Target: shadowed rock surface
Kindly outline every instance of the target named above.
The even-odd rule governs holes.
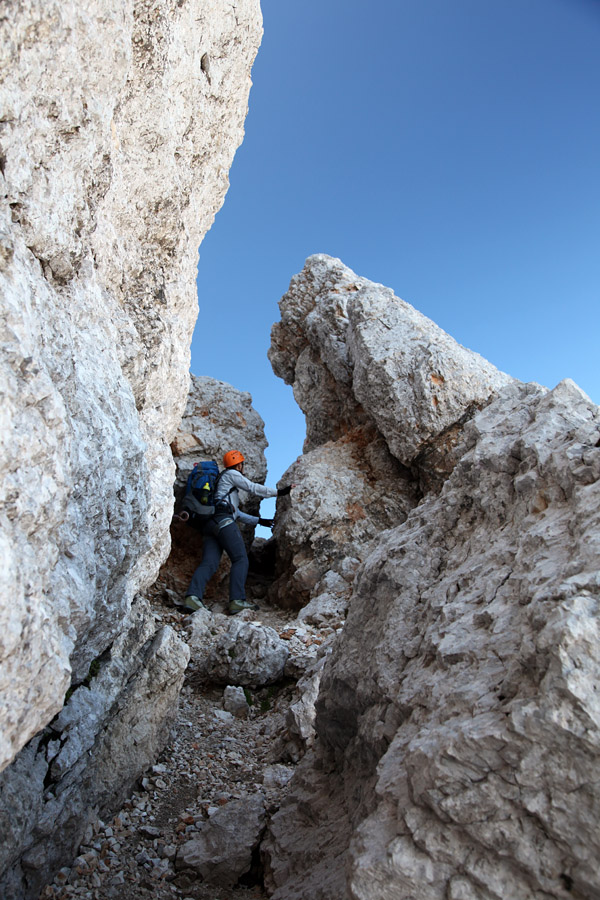
[[[176,866],[181,869],[191,869],[199,873],[203,880],[211,884],[231,887],[250,869],[252,861],[252,852],[258,845],[266,820],[264,797],[259,793],[252,797],[230,803],[216,812],[196,838],[184,844],[177,854]]]
[[[234,618],[225,632],[215,643],[214,648],[208,662],[208,678],[216,683],[233,684],[255,688],[270,684],[281,680],[289,654],[288,646],[273,629],[256,622],[244,622]]]

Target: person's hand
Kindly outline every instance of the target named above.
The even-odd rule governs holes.
[[[277,492],[277,497],[285,496],[289,494],[292,488],[296,487],[298,483],[293,483],[291,484],[286,486],[282,488],[279,488]]]
[[[265,527],[272,528],[274,524],[274,520],[272,519],[260,518],[259,517],[258,524]]]

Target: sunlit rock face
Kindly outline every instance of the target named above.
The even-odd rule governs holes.
[[[127,673],[135,681],[141,658],[155,674],[155,686],[173,706],[187,658],[174,635],[163,636],[173,668],[162,667],[153,618],[135,595],[153,582],[168,551],[174,469],[170,445],[187,400],[190,339],[197,311],[195,284],[198,245],[225,197],[230,163],[243,135],[252,63],[262,34],[258,0],[190,0],[61,2],[30,0],[8,5],[0,22],[1,117],[0,148],[0,289],[2,298],[1,427],[0,706],[0,768],[6,766],[32,737],[36,736],[2,778],[2,802],[10,798],[14,774],[34,792],[23,799],[28,817],[8,824],[23,831],[19,838],[5,831],[1,867],[12,867],[0,893],[21,897],[34,890],[76,838],[88,804],[111,802],[159,745],[168,711],[157,702],[148,732],[121,772],[103,764],[112,752],[99,744],[120,729],[114,711],[126,708]],[[104,672],[86,728],[75,709],[84,699],[92,663]],[[57,738],[39,732],[52,720],[57,724]],[[68,687],[78,687],[61,713]],[[115,780],[99,789],[100,780],[108,772]],[[26,848],[25,869],[14,862]],[[121,646],[127,634],[136,654]],[[48,825],[69,820],[69,828],[59,829]]]
[[[304,454],[282,479],[299,483],[288,503],[281,502],[275,532],[278,543],[278,578],[270,597],[282,606],[302,606],[331,590],[332,572],[336,577],[335,593],[347,599],[358,563],[365,558],[370,540],[403,521],[425,491],[438,490],[454,464],[453,450],[465,421],[511,379],[475,353],[465,349],[432,322],[383,286],[359,277],[336,258],[320,255],[310,257],[280,302],[281,320],[273,326],[269,356],[275,373],[292,385],[295,397],[306,416],[307,432]]]
[[[245,459],[245,473],[253,481],[264,483],[267,472],[265,450],[268,445],[265,435],[265,427],[262,418],[252,405],[252,397],[248,392],[242,391],[225,382],[208,377],[191,375],[188,397],[184,413],[171,446],[176,466],[176,493],[178,498],[194,465],[203,460],[215,460],[221,469],[223,454],[232,449],[239,449]]]
[[[307,418],[307,451],[290,471],[298,485],[278,516],[281,603],[288,569],[288,590],[303,607],[301,616],[345,610],[346,624],[323,669],[316,707],[315,740],[295,773],[290,794],[272,821],[263,849],[268,887],[274,900],[386,900],[485,900],[596,897],[600,892],[597,862],[600,800],[595,773],[600,760],[598,600],[600,592],[600,410],[569,380],[550,390],[513,381],[458,344],[384,288],[356,277],[337,260],[321,256],[311,258],[282,301],[282,320],[274,327],[271,357],[276,372],[290,382]],[[367,491],[362,488],[370,454],[384,443],[388,464],[380,463]],[[378,496],[378,520],[367,501]]]
[[[431,494],[409,513],[405,523],[382,534],[358,573],[343,634],[325,666],[317,705],[315,750],[301,762],[292,792],[273,821],[267,845],[268,877],[274,900],[411,897],[415,900],[596,897],[599,893],[597,821],[600,799],[595,773],[600,756],[598,601],[600,590],[600,410],[570,381],[549,392],[535,385],[511,385],[465,425],[455,452],[458,461],[438,495]]]
[[[84,678],[90,663],[119,632],[135,591],[152,582],[168,550],[168,527],[172,511],[173,465],[169,445],[186,404],[190,340],[196,314],[195,277],[198,245],[225,197],[229,164],[242,137],[253,60],[261,35],[259,0],[190,2],[61,3],[31,1],[10,6],[0,25],[2,88],[0,270],[3,316],[2,405],[2,610],[0,614],[0,764],[4,765],[60,708],[69,683]]]
[[[281,321],[273,325],[269,355],[275,373],[293,386],[294,396],[306,416],[307,428],[305,451],[331,440],[364,423],[372,424],[384,438],[394,458],[408,467],[434,440],[478,404],[486,404],[493,392],[512,380],[474,352],[464,348],[430,320],[395,295],[391,289],[359,277],[338,259],[321,254],[309,257],[302,272],[293,278],[280,304]]]

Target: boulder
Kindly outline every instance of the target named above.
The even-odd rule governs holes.
[[[222,807],[207,821],[199,826],[200,835],[185,843],[177,852],[176,865],[177,869],[191,869],[198,873],[204,882],[223,887],[233,887],[244,874],[251,869],[253,851],[257,848],[266,820],[264,797],[260,793],[238,800],[234,800]]]
[[[191,654],[193,660],[204,655],[212,644],[217,630],[224,630],[228,621],[224,615],[213,615],[209,609],[200,608],[190,616],[186,630],[186,638]]]
[[[280,302],[281,320],[272,327],[269,355],[275,373],[293,386],[294,396],[306,416],[307,432],[305,451],[339,437],[356,427],[370,422],[383,436],[393,456],[407,467],[440,435],[474,407],[487,403],[493,392],[513,380],[477,354],[461,346],[433,322],[395,295],[391,289],[359,277],[338,259],[321,254],[307,258],[303,271],[292,279],[289,289]]]
[[[234,619],[225,632],[218,637],[208,658],[206,667],[207,677],[216,682],[229,685],[233,684],[254,689],[274,683],[282,678],[286,662],[289,655],[289,648],[273,628],[258,623]]]
[[[245,695],[243,688],[230,685],[225,688],[223,696],[223,706],[225,710],[231,713],[238,718],[247,718],[250,708]]]
[[[438,491],[456,463],[455,451],[467,420],[512,380],[477,354],[462,347],[435,324],[383,286],[359,277],[338,260],[321,254],[310,257],[280,302],[281,320],[273,325],[269,355],[275,373],[292,385],[296,399],[306,416],[307,436],[303,455],[282,478],[299,486],[279,504],[274,534],[276,539],[276,580],[268,595],[271,601],[286,608],[301,608],[321,596],[335,617],[348,606],[354,573],[347,560],[363,561],[371,544],[384,530],[400,525],[425,494]],[[332,596],[325,579],[332,573],[342,579]]]

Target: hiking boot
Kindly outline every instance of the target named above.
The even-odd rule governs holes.
[[[201,599],[194,595],[189,595],[185,597],[184,604],[185,608],[192,611],[196,611],[200,609],[208,609],[203,603]]]
[[[259,609],[259,606],[255,603],[251,601],[245,599],[236,600],[230,601],[228,609],[230,615],[236,614],[245,610],[251,610],[255,611]]]

